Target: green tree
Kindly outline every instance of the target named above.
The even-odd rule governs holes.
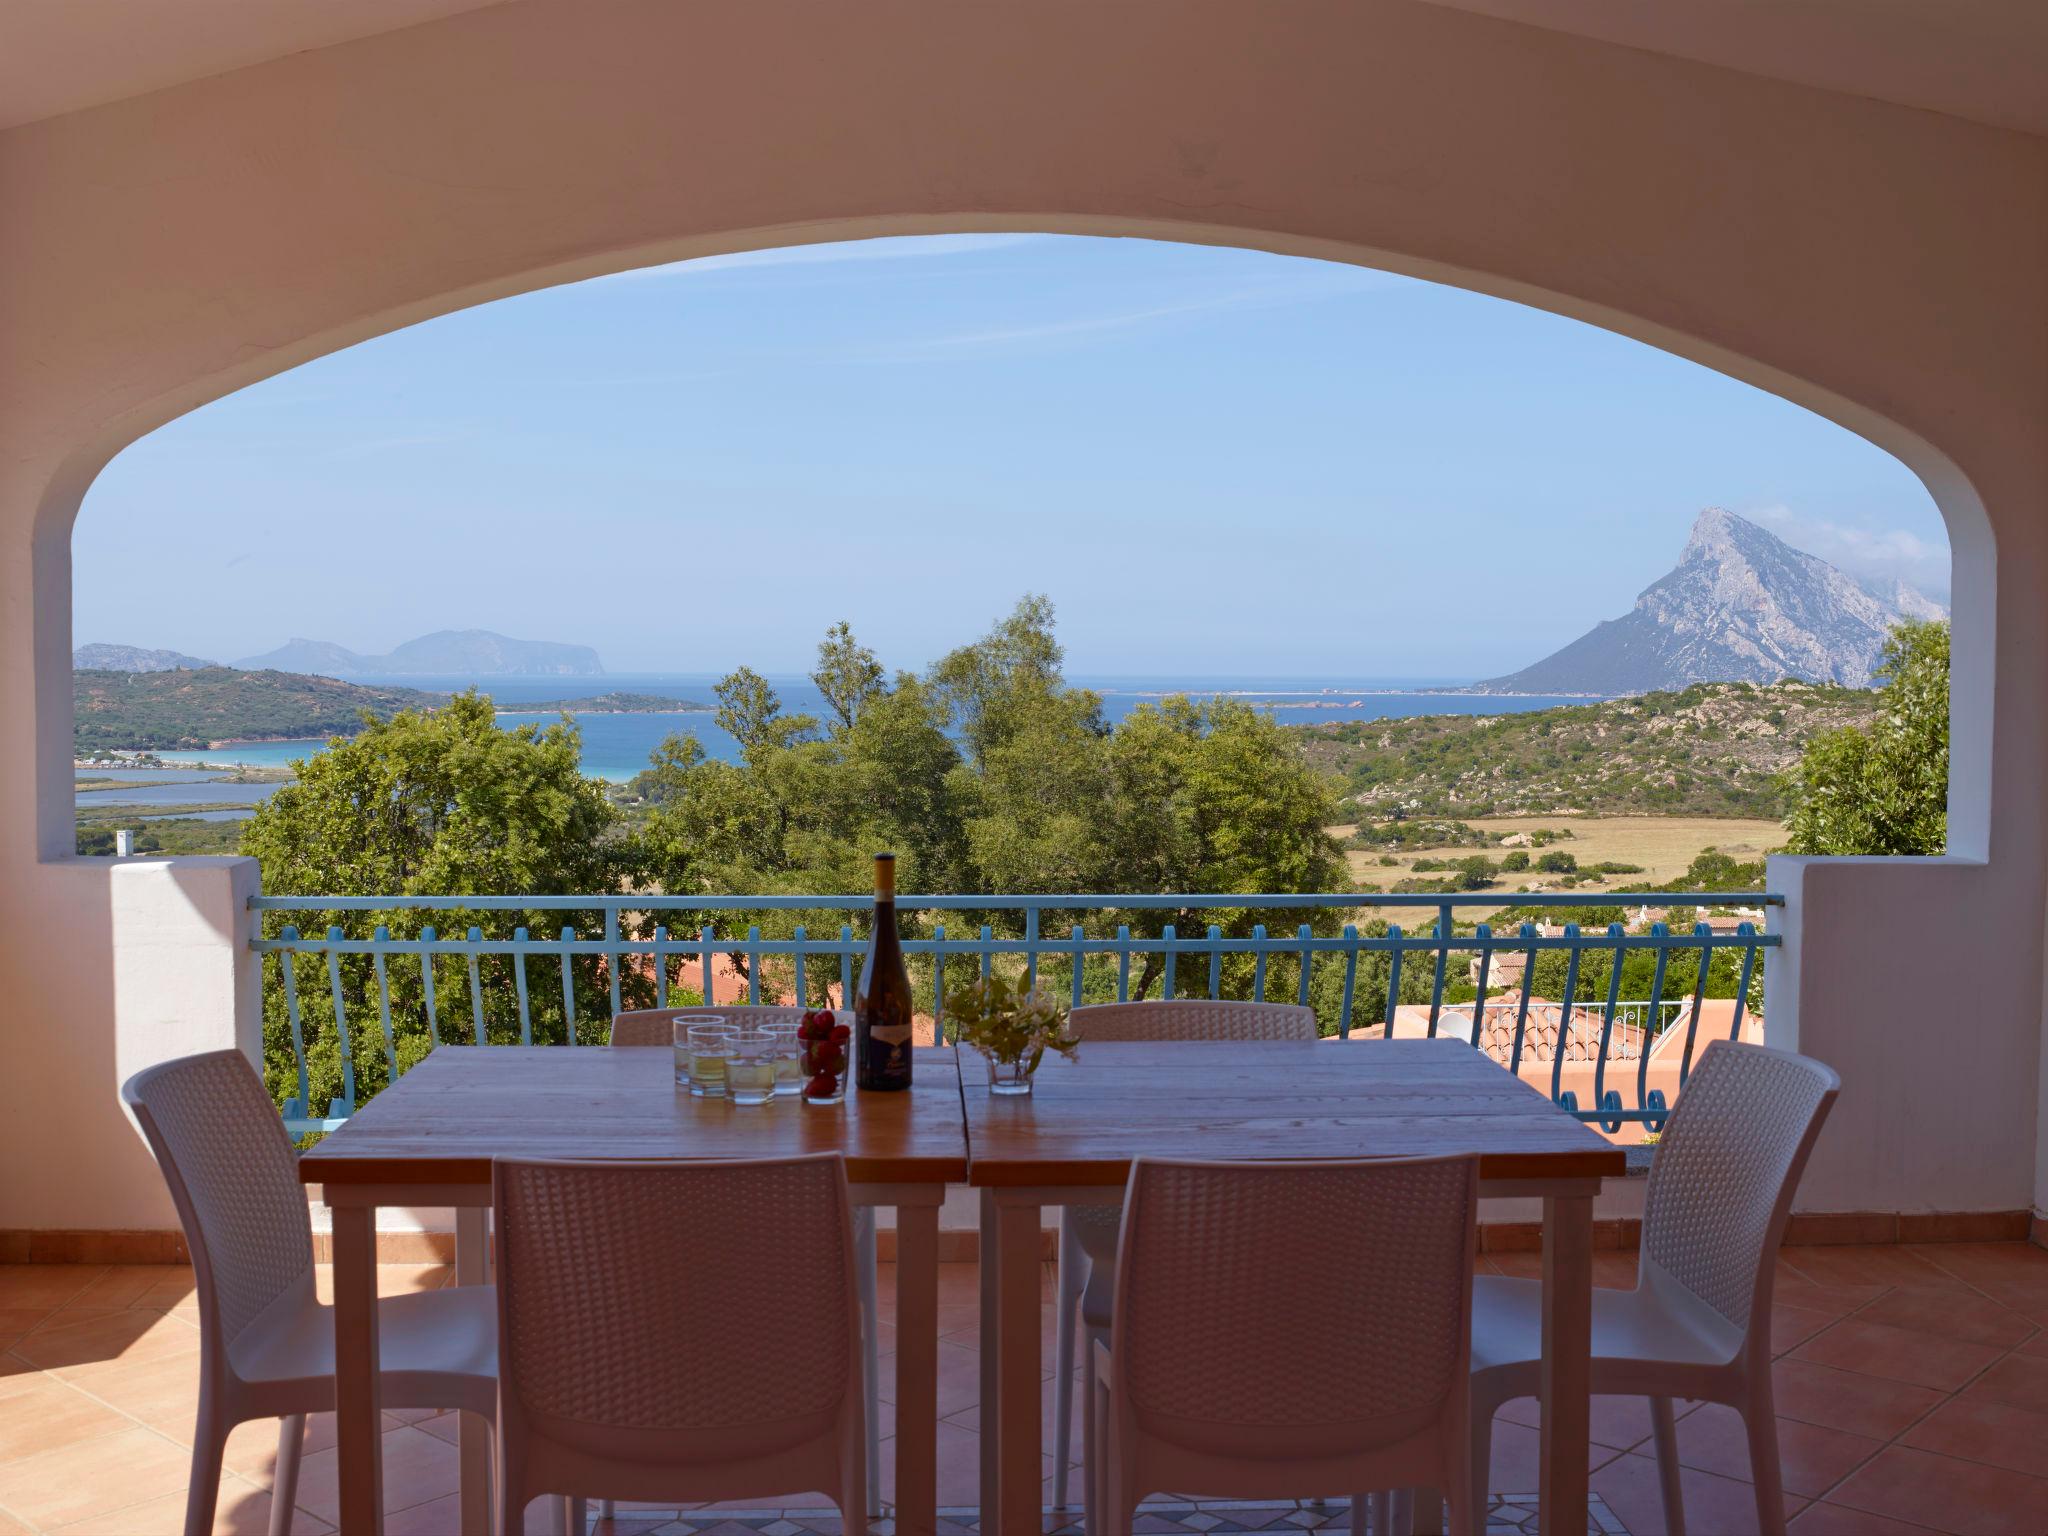
[[[872,651],[856,642],[848,622],[841,621],[832,626],[818,648],[818,667],[810,676],[833,713],[838,730],[851,729],[868,700],[884,691],[885,673]]]
[[[1879,713],[1867,728],[1846,727],[1820,734],[1810,740],[1788,784],[1795,806],[1788,823],[1791,853],[1836,855],[1935,855],[1945,851],[1949,738],[1950,628],[1944,621],[1908,621],[1898,625],[1887,642],[1878,673],[1884,682]]]
[[[500,730],[490,698],[471,691],[430,712],[403,711],[386,722],[368,718],[354,740],[336,739],[297,765],[298,777],[259,806],[243,831],[242,851],[259,859],[268,895],[519,895],[531,893],[607,893],[620,889],[628,868],[622,846],[611,836],[616,816],[601,784],[580,774],[580,736],[573,724]],[[403,1069],[439,1038],[467,1040],[474,1030],[467,984],[446,961],[431,1018],[419,963],[409,958],[387,963],[395,1052]],[[316,1109],[341,1093],[340,1053],[329,977],[316,958],[297,960],[298,998]],[[386,1068],[375,978],[368,958],[346,957],[342,964],[342,992],[361,1101],[383,1084]],[[472,924],[507,938],[518,925],[548,938],[572,921],[588,936],[601,931],[596,913],[438,911],[379,914],[394,938],[416,938],[422,925],[457,934]],[[265,973],[266,1071],[280,1100],[297,1091],[280,964]],[[481,966],[486,1016],[499,1040],[518,1039],[515,979],[507,962]],[[528,989],[533,1039],[544,1041],[567,1036],[560,987],[536,983]],[[369,937],[359,916],[337,910],[267,914],[266,932],[274,937],[288,921],[306,934],[341,925],[350,937]],[[574,960],[580,1017],[595,1025],[609,983],[595,955]]]

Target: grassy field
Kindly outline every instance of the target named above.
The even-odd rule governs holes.
[[[1573,835],[1550,846],[1572,853],[1581,866],[1611,861],[1640,865],[1646,872],[1583,882],[1579,889],[1593,890],[1672,879],[1682,874],[1697,853],[1711,846],[1747,862],[1782,847],[1786,836],[1781,824],[1765,820],[1694,817],[1630,816],[1591,818],[1542,816],[1526,818],[1473,818],[1469,826],[1503,834],[1540,829],[1569,830]],[[1480,851],[1469,848],[1405,851],[1396,855],[1399,867],[1381,865],[1377,851],[1349,850],[1346,855],[1354,878],[1384,886],[1409,875],[1415,858],[1456,859]],[[1503,877],[1497,890],[1534,889],[1553,878],[1531,872]],[[1502,849],[1483,850],[1497,861]]]

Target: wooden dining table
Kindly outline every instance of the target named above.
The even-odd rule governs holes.
[[[1068,1060],[1048,1055],[1027,1098],[992,1095],[983,1059],[964,1055],[961,1064],[971,1183],[981,1191],[981,1507],[1004,1536],[1041,1529],[1041,1218],[1047,1205],[1118,1203],[1134,1157],[1216,1160],[1307,1159],[1475,1154],[1484,1195],[1541,1197],[1543,1203],[1540,1523],[1546,1533],[1587,1530],[1593,1201],[1604,1178],[1626,1173],[1623,1152],[1467,1043],[1446,1039],[1297,1042],[1087,1042]],[[1359,1277],[1365,1298],[1372,1296],[1370,1275]]]
[[[926,1534],[935,1528],[938,1331],[938,1214],[946,1186],[966,1180],[965,1143],[959,1073],[950,1048],[919,1048],[910,1093],[850,1093],[840,1106],[813,1106],[790,1100],[753,1108],[676,1092],[670,1048],[439,1047],[299,1159],[302,1182],[319,1186],[332,1215],[340,1528],[368,1536],[382,1531],[381,1442],[377,1380],[376,1211],[389,1205],[457,1209],[457,1284],[486,1279],[493,1158],[502,1156],[634,1160],[775,1157],[827,1151],[842,1152],[854,1204],[896,1210],[896,1529]],[[461,1428],[462,1526],[466,1536],[488,1530],[487,1426],[466,1416]]]

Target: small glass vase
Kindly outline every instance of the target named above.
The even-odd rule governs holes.
[[[988,1060],[989,1080],[989,1091],[996,1096],[1030,1096],[1033,1090],[1033,1075],[1023,1058],[1004,1060],[990,1056]]]

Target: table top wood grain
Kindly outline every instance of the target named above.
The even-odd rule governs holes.
[[[907,1093],[862,1093],[850,1086],[843,1105],[811,1106],[791,1098],[749,1108],[676,1092],[670,1047],[473,1047],[441,1046],[298,1160],[305,1184],[489,1185],[494,1156],[621,1160],[770,1157],[840,1150],[852,1183],[959,1183],[967,1178],[960,1077],[951,1048],[918,1048],[914,1058],[914,1087]]]
[[[963,1051],[961,1061],[971,1184],[992,1187],[1122,1185],[1135,1155],[1182,1159],[1307,1159],[1476,1153],[1484,1180],[1592,1180],[1626,1173],[1623,1152],[1470,1045],[1453,1039],[1304,1042],[1084,1042],[1072,1061],[1047,1055],[1030,1097],[991,1096],[984,1059]]]

